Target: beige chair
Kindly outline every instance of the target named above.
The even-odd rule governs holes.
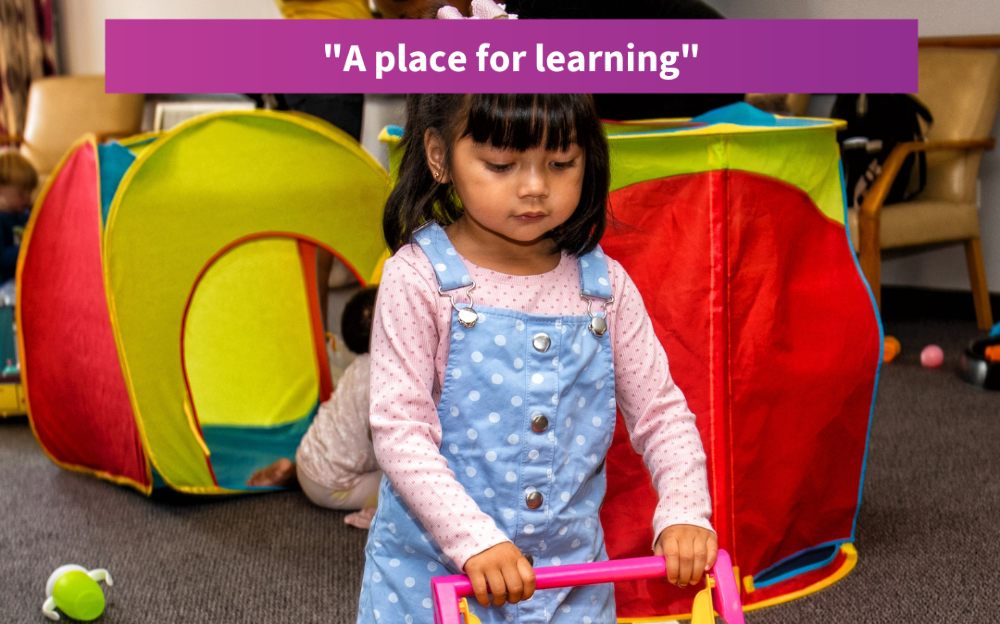
[[[19,144],[22,154],[34,165],[42,181],[50,174],[66,151],[78,138],[87,133],[95,133],[102,140],[133,135],[140,131],[144,99],[143,94],[106,94],[104,76],[66,76],[50,77],[34,81],[30,88],[23,136],[0,136],[0,143]]]
[[[880,306],[880,270],[882,249],[919,250],[942,244],[964,244],[978,325],[981,329],[991,328],[992,316],[981,245],[977,203],[977,180],[983,150],[992,149],[996,143],[990,136],[1000,98],[1000,56],[991,51],[970,49],[926,48],[919,51],[919,99],[931,110],[934,120],[925,141],[898,144],[883,164],[881,173],[868,191],[859,210],[851,210],[848,215],[852,238],[863,271]],[[884,206],[884,201],[907,155],[920,151],[927,152],[927,179],[925,189],[912,200]]]

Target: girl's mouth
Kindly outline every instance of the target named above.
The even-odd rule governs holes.
[[[541,212],[531,212],[515,216],[515,218],[523,222],[527,223],[531,223],[536,222],[546,217],[545,213]]]

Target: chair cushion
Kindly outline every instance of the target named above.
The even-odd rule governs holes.
[[[881,233],[880,248],[885,249],[923,245],[942,242],[966,240],[979,237],[980,233],[977,208],[975,203],[959,203],[935,201],[911,201],[883,207],[881,215]],[[857,210],[848,209],[848,220],[852,241],[855,251],[859,250],[858,224]]]
[[[106,94],[104,76],[93,76],[57,76],[34,81],[30,87],[22,153],[36,168],[41,176],[49,175],[69,147],[85,133],[135,134],[140,131],[144,94]]]

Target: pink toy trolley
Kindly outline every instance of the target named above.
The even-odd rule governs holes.
[[[572,565],[536,568],[536,589],[546,589],[660,577],[666,576],[666,563],[663,557],[651,556]],[[717,560],[710,573],[705,574],[706,587],[695,597],[691,623],[714,622],[713,607],[727,624],[745,624],[739,592],[734,576],[731,559],[724,550],[719,550]],[[478,624],[478,618],[469,612],[465,597],[474,594],[471,583],[465,575],[454,575],[435,578],[431,580],[435,624]]]

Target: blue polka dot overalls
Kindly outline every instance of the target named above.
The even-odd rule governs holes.
[[[447,368],[438,408],[442,429],[441,452],[458,480],[479,506],[538,567],[607,560],[598,513],[606,492],[604,462],[615,424],[615,389],[610,339],[604,319],[607,302],[612,301],[606,260],[599,248],[579,259],[582,296],[590,301],[591,314],[566,316],[527,314],[507,309],[470,306],[472,280],[443,230],[435,223],[416,231],[413,238],[434,265],[442,296],[451,297],[454,308]],[[429,579],[434,576],[460,573],[413,514],[386,478],[382,480],[377,511],[368,538],[358,624],[432,624],[433,618]],[[616,621],[612,584],[539,591],[530,599],[513,605],[483,607],[470,599],[470,608],[486,624],[509,622],[525,624],[563,623],[610,624]]]

